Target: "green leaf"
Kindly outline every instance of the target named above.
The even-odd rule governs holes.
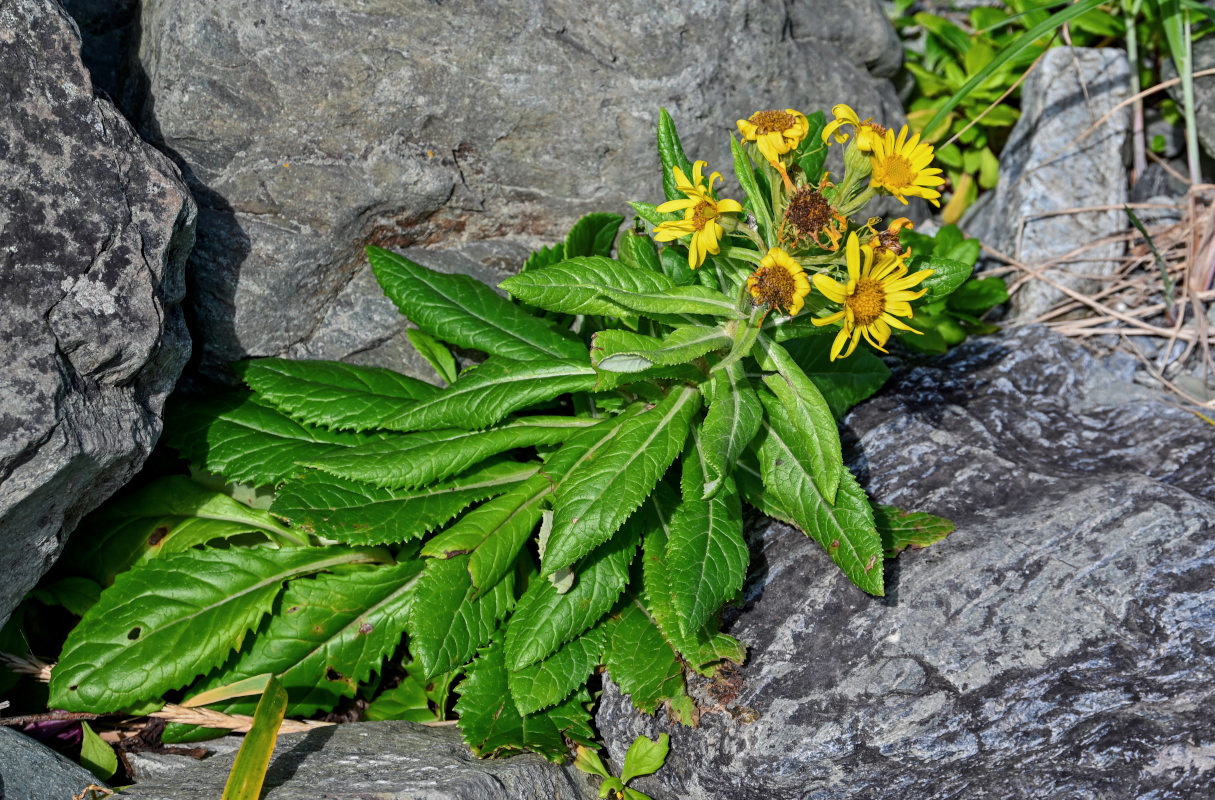
[[[873,508],[876,526],[881,538],[886,557],[893,557],[907,547],[922,548],[942,540],[955,530],[955,525],[950,520],[923,512],[911,512],[887,505],[878,505]]]
[[[809,129],[799,148],[796,162],[806,176],[807,183],[811,186],[818,186],[824,171],[823,167],[828,153],[828,145],[822,141],[821,133],[826,124],[824,111],[818,111],[807,116]]]
[[[689,362],[714,350],[730,347],[733,341],[723,328],[707,326],[684,326],[675,328],[665,337],[661,339],[618,329],[600,331],[593,336],[591,348],[592,364],[600,369],[615,372],[637,372],[655,365],[671,365]]]
[[[744,367],[739,360],[723,369],[712,372],[712,381],[700,386],[709,405],[704,421],[700,443],[706,477],[703,497],[707,499],[717,492],[723,479],[731,474],[735,461],[758,432],[763,413],[758,397],[746,377]]]
[[[619,533],[578,563],[574,570],[575,579],[572,588],[562,594],[549,580],[532,581],[524,593],[506,627],[505,642],[507,663],[512,670],[520,670],[552,655],[563,645],[593,627],[614,605],[627,585],[629,568],[637,549],[639,529],[630,523]]]
[[[683,216],[677,212],[656,212],[656,204],[633,201],[628,204],[632,207],[638,217],[655,227],[665,221],[679,219]],[[685,267],[686,265],[686,255],[685,257]]]
[[[770,247],[774,244],[774,227],[767,195],[761,192],[756,181],[751,160],[744,148],[731,133],[730,144],[735,175],[746,196],[746,205],[755,218],[760,235]]]
[[[949,309],[982,313],[1008,300],[1008,293],[1003,279],[998,277],[973,278],[965,282],[948,298],[947,305]]]
[[[536,403],[549,400],[568,392],[591,391],[595,389],[597,372],[588,365],[573,362],[538,359],[523,362],[497,357],[492,357],[478,367],[465,371],[457,381],[430,399],[419,401],[384,419],[382,425],[393,430],[409,431],[456,427],[475,429],[495,424],[509,414]]]
[[[339,477],[392,489],[407,489],[432,483],[459,473],[487,458],[513,449],[562,442],[595,422],[583,418],[548,416],[532,416],[518,419],[492,429],[477,431],[455,428],[421,431],[335,452],[302,463]]]
[[[272,512],[289,520],[297,528],[348,544],[359,545],[398,543],[421,537],[457,516],[471,503],[503,493],[533,475],[538,465],[534,463],[501,462],[486,464],[449,481],[409,490],[387,489],[311,471],[298,480],[288,482],[281,487],[272,506]]]
[[[833,505],[844,466],[838,429],[830,408],[817,387],[801,370],[783,347],[765,338],[760,340],[769,364],[777,370],[777,374],[764,374],[763,379],[771,394],[760,390],[759,397],[769,419],[782,430],[801,468],[808,472],[825,501]]]
[[[608,288],[603,290],[603,295],[615,303],[633,312],[665,322],[672,317],[687,315],[705,315],[731,319],[742,319],[743,315],[739,313],[733,302],[718,291],[705,286],[677,286],[655,292],[632,292]]]
[[[855,405],[871,396],[886,383],[891,373],[889,369],[879,357],[865,348],[860,348],[847,358],[830,361],[830,340],[808,338],[792,341],[785,345],[790,355],[806,375],[821,392],[835,418],[840,419]]]
[[[234,394],[213,400],[186,399],[168,407],[165,438],[185,459],[231,481],[249,483],[259,486],[276,485],[297,471],[297,464],[346,448],[395,437],[392,433],[355,433],[330,430],[299,422],[266,405],[245,396]]]
[[[616,233],[624,218],[616,213],[589,213],[577,221],[568,233],[564,247],[565,258],[584,256],[610,256]]]
[[[269,610],[286,580],[347,564],[371,562],[376,557],[371,553],[333,546],[321,548],[242,548],[197,551],[147,562],[119,575],[68,637],[50,683],[51,705],[68,710],[113,711],[160,696],[219,664]]]
[[[379,420],[401,406],[437,393],[438,387],[384,368],[358,366],[331,361],[264,358],[240,362],[234,365],[235,372],[258,394],[258,402],[271,406],[302,422],[343,430],[371,430],[379,427]]]
[[[455,672],[428,681],[409,670],[396,687],[382,693],[368,705],[362,717],[369,721],[402,720],[423,723],[443,720],[445,701]]]
[[[909,265],[909,271],[913,273],[922,269],[931,269],[935,272],[926,278],[920,286],[928,290],[919,303],[926,304],[946,298],[969,278],[973,270],[973,266],[964,262],[934,256],[925,258],[914,257]]]
[[[275,544],[306,544],[300,532],[287,528],[267,512],[250,508],[226,495],[206,488],[184,476],[169,476],[155,481],[90,515],[81,525],[77,536],[72,538],[60,565],[71,572],[91,576],[104,585],[110,585],[118,573],[155,558],[187,551],[200,545],[254,533]]]
[[[682,199],[683,195],[676,187],[673,169],[677,165],[690,181],[692,174],[692,165],[684,153],[679,137],[672,119],[664,108],[660,108],[659,121],[657,127],[657,147],[663,170],[663,181],[664,193],[667,200]]]
[[[82,617],[92,605],[98,601],[102,588],[101,584],[89,578],[81,577],[67,577],[46,585],[40,585],[30,592],[30,596],[47,605],[59,605],[75,616]]]
[[[635,707],[647,714],[653,714],[663,702],[686,697],[682,670],[675,654],[665,640],[660,631],[636,599],[631,597],[607,622],[607,641],[604,657],[604,663],[612,678],[631,699]]]
[[[118,764],[118,758],[113,748],[101,739],[86,722],[81,722],[82,735],[80,759],[80,764],[100,780],[107,781],[117,772]]]
[[[650,237],[626,230],[618,245],[618,259],[624,265],[634,269],[641,269],[659,273],[663,271],[658,251]]]
[[[267,769],[275,747],[278,732],[283,720],[287,703],[287,693],[277,678],[272,676],[257,706],[252,725],[241,744],[220,800],[259,800]]]
[[[571,314],[589,314],[620,317],[634,316],[631,310],[609,298],[608,293],[616,292],[653,293],[673,288],[675,284],[672,279],[661,273],[631,268],[619,262],[603,257],[594,256],[570,259],[555,265],[518,274],[503,281],[499,286],[521,301],[552,311]]]
[[[664,484],[660,484],[656,492],[647,501],[642,511],[647,515],[645,531],[643,559],[643,606],[650,615],[668,643],[688,664],[692,669],[704,675],[712,675],[718,663],[726,660],[741,664],[745,657],[745,647],[735,638],[717,632],[716,619],[690,636],[683,633],[673,602],[667,562],[667,553],[672,513],[678,505],[678,496]]]
[[[416,559],[393,565],[352,569],[288,583],[275,612],[240,653],[190,688],[189,697],[257,675],[275,673],[289,695],[288,714],[302,716],[332,710],[342,698],[354,697],[358,687],[399,646],[415,584],[424,564]],[[239,698],[212,707],[227,714],[250,714],[256,699]]]
[[[436,339],[420,329],[408,329],[406,333],[409,340],[416,352],[428,362],[445,383],[450,384],[456,380],[459,371],[454,358],[449,350]]]
[[[667,533],[666,572],[673,605],[682,634],[687,637],[706,627],[724,603],[736,594],[744,582],[749,561],[749,551],[743,538],[741,503],[732,479],[726,478],[712,499],[704,500],[704,466],[698,442],[685,451],[683,462],[683,501],[671,516]]]
[[[558,704],[583,685],[601,659],[605,638],[602,628],[594,628],[562,646],[552,655],[533,665],[508,672],[508,684],[516,707],[523,714],[529,714]]]
[[[466,275],[441,273],[421,266],[404,257],[376,247],[367,247],[367,253],[374,272],[385,293],[410,321],[439,340],[464,348],[476,350],[510,359],[527,360],[535,358],[585,360],[585,351],[581,343],[557,331],[547,322],[531,315],[499,295],[486,285]]]
[[[571,564],[609,538],[649,494],[683,447],[692,418],[700,408],[700,394],[692,387],[680,385],[671,388],[668,397],[656,406],[624,422],[619,432],[593,462],[585,461],[557,488],[554,503],[554,526],[542,564],[542,574],[548,575]]]
[[[882,545],[874,524],[872,511],[864,492],[849,471],[842,471],[834,506],[828,503],[795,455],[794,447],[789,440],[795,435],[779,416],[770,416],[761,429],[758,451],[763,484],[764,505],[760,505],[751,494],[747,499],[767,513],[769,508],[778,509],[777,517],[791,521],[822,546],[850,580],[865,591],[878,596],[883,595]]]
[[[576,756],[574,762],[574,767],[583,772],[589,774],[596,775],[602,778],[609,779],[612,777],[606,768],[598,754],[594,751],[585,747],[578,747],[576,750]]]
[[[578,691],[556,708],[528,715],[520,714],[509,689],[507,672],[501,642],[496,642],[479,652],[468,671],[468,676],[458,687],[459,699],[455,709],[459,716],[459,725],[465,742],[480,758],[527,750],[535,751],[550,761],[561,762],[568,758],[567,736],[575,741],[588,739],[590,714],[587,708],[591,697],[585,688]]]
[[[407,626],[410,636],[410,650],[420,665],[422,674],[428,678],[458,668],[470,659],[478,647],[488,642],[497,624],[513,606],[514,577],[510,572],[491,589],[477,596],[468,571],[467,556],[448,559],[429,559],[414,591],[414,599],[409,608]]]
[[[634,778],[654,773],[664,765],[669,749],[669,734],[661,733],[657,740],[651,740],[643,735],[637,737],[627,751],[621,773],[621,780],[626,784]]]
[[[558,263],[565,259],[565,247],[563,242],[554,245],[545,247],[531,253],[520,270],[522,272],[547,266]]]
[[[660,263],[662,267],[662,272],[673,280],[676,285],[685,286],[695,285],[698,280],[697,273],[690,266],[686,249],[681,246],[667,245],[660,252]]]

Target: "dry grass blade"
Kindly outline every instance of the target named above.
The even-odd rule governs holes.
[[[219,729],[224,729],[239,733],[248,732],[253,722],[253,717],[249,715],[234,715],[203,708],[191,708],[169,703],[160,710],[149,715],[166,721]],[[320,727],[326,727],[336,724],[331,722],[291,720],[284,720],[279,730],[279,734],[284,734],[310,731]]]
[[[45,683],[49,682],[51,671],[53,665],[47,663],[30,654],[24,657],[2,652],[0,652],[0,664],[12,671],[19,674],[31,675],[38,681]]]

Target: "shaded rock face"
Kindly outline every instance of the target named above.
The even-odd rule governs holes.
[[[402,323],[365,268],[364,245],[376,243],[495,284],[518,268],[531,249],[560,240],[576,218],[589,211],[630,212],[625,201],[663,199],[653,135],[660,105],[673,113],[691,159],[704,158],[712,169],[729,172],[728,134],[737,119],[764,108],[793,106],[810,112],[846,100],[866,116],[897,122],[903,114],[887,77],[898,65],[901,49],[876,0],[784,4],[757,0],[662,4],[633,0],[601,6],[568,0],[500,4],[403,0],[143,0],[139,60],[146,89],[139,130],[178,161],[201,207],[197,245],[191,257],[192,297],[206,372],[219,375],[227,362],[250,354],[337,358],[418,369],[421,363],[404,342]]]
[[[28,737],[6,727],[0,727],[0,798],[7,800],[65,800],[79,794],[90,785],[100,785],[99,781],[86,769]]]
[[[1032,268],[1044,268],[1047,277],[1075,290],[1093,283],[1086,276],[1112,274],[1124,250],[1121,241],[1072,251],[1125,229],[1128,221],[1120,206],[1127,201],[1128,179],[1124,153],[1130,129],[1130,108],[1121,109],[1080,141],[1075,140],[1129,95],[1129,64],[1122,50],[1060,47],[1050,50],[1023,84],[1023,111],[1000,157],[1000,179],[990,199],[976,209],[963,225],[967,233]],[[1032,321],[1065,295],[1044,281],[1034,280],[1013,295],[1010,315]],[[1071,210],[1087,208],[1103,209],[1072,214]],[[1047,265],[1067,255],[1065,262]]]
[[[887,563],[887,598],[869,598],[850,586],[813,542],[785,525],[767,522],[754,532],[752,572],[741,611],[727,612],[728,630],[750,647],[748,661],[732,680],[697,687],[702,705],[725,707],[702,715],[699,730],[672,729],[671,755],[664,770],[638,787],[657,796],[781,800],[894,797],[1169,799],[1215,796],[1215,743],[1208,716],[1215,692],[1215,491],[1209,476],[1215,429],[1130,382],[1132,362],[1111,370],[1068,341],[1031,326],[1009,335],[973,339],[938,360],[902,372],[879,394],[844,420],[858,456],[852,465],[875,500],[949,516],[958,526],[948,540]],[[607,684],[596,720],[617,760],[638,733],[657,734],[667,723],[637,714],[615,686]]]
[[[538,798],[560,798],[564,800],[590,800],[597,797],[595,782],[569,765],[554,765],[532,754],[502,759],[478,759],[472,755],[454,727],[435,728],[400,721],[348,724],[280,737],[266,777],[263,800],[291,800],[307,797],[359,800],[534,800]],[[138,800],[213,800],[221,795],[235,756],[234,752],[197,762],[181,757],[184,766],[171,773],[161,773],[124,791],[123,796]]]
[[[160,433],[162,405],[189,355],[189,342],[181,309],[184,261],[192,240],[196,209],[174,165],[140,139],[109,102],[95,98],[79,54],[80,42],[75,25],[52,0],[15,0],[0,6],[0,194],[0,406],[0,623],[54,561],[76,522],[137,472]]]

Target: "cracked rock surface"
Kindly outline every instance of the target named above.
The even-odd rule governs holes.
[[[902,57],[898,39],[876,1],[775,3],[756,0],[658,4],[643,0],[598,5],[566,0],[529,3],[435,2],[428,0],[143,0],[137,75],[124,80],[125,107],[138,117],[141,132],[177,160],[200,206],[197,246],[191,256],[192,296],[205,373],[222,376],[228,362],[249,355],[342,358],[431,374],[403,336],[403,323],[365,268],[363,249],[369,243],[400,250],[435,268],[465,272],[494,285],[518,269],[530,250],[561,240],[572,223],[591,210],[632,214],[626,200],[662,201],[654,131],[661,105],[675,118],[690,158],[708,160],[711,169],[729,173],[728,134],[737,119],[766,108],[828,109],[846,101],[866,116],[901,122],[901,108],[889,80]]]
[[[898,373],[879,395],[855,409],[843,422],[855,455],[852,465],[876,501],[950,517],[958,527],[945,541],[887,562],[887,598],[870,598],[851,586],[812,541],[784,524],[765,521],[752,532],[752,568],[742,608],[727,612],[727,631],[749,645],[748,661],[729,682],[695,687],[703,706],[716,696],[722,709],[702,714],[699,729],[668,728],[665,721],[638,714],[608,681],[596,721],[616,760],[637,734],[671,730],[671,754],[663,771],[637,785],[657,797],[786,800],[864,798],[1037,798],[1185,800],[1215,795],[1215,733],[1208,713],[1215,699],[1215,489],[1210,479],[1215,428],[1131,381],[1133,361],[1102,364],[1068,340],[1031,326],[1010,334],[969,340],[946,356]]]
[[[173,163],[144,142],[109,102],[96,97],[80,56],[80,36],[74,23],[53,0],[15,0],[0,5],[0,206],[0,496],[0,624],[57,557],[76,522],[135,474],[160,434],[162,405],[189,355],[189,342],[181,308],[185,257],[193,240],[195,206]]]

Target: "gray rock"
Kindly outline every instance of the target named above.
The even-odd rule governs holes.
[[[453,253],[491,284],[514,272],[530,250],[559,240],[582,213],[607,210],[630,214],[626,200],[662,200],[653,135],[660,105],[675,117],[690,157],[729,173],[728,135],[737,119],[764,108],[792,106],[809,111],[848,101],[864,114],[899,125],[903,115],[890,83],[868,71],[889,75],[902,51],[876,0],[847,4],[716,0],[674,4],[635,0],[599,5],[569,0],[496,4],[406,0],[143,0],[139,63],[148,83],[139,128],[180,164],[201,206],[197,245],[191,257],[192,295],[206,372],[220,374],[226,362],[248,355],[359,355],[366,362],[399,366],[402,323],[365,275],[365,244]]]
[[[568,765],[555,765],[531,754],[502,759],[478,760],[463,743],[455,727],[433,728],[406,722],[379,722],[341,725],[280,737],[266,779],[263,800],[293,800],[304,797],[337,800],[532,800],[536,798],[561,798],[565,800],[590,800],[597,797],[596,782]],[[188,764],[175,773],[158,777],[125,790],[120,796],[140,800],[213,800],[221,794],[234,759],[234,753]]]
[[[90,785],[105,785],[87,770],[30,738],[6,727],[0,727],[0,798],[7,800],[69,800]]]
[[[1057,264],[1049,263],[1126,227],[1127,220],[1120,206],[1127,200],[1128,180],[1123,151],[1129,133],[1130,109],[1123,109],[1078,143],[1074,141],[1129,94],[1129,64],[1122,50],[1057,47],[1049,51],[1027,79],[1022,90],[1023,110],[1000,157],[1000,177],[991,201],[969,216],[963,228],[993,248],[1033,268],[1047,267],[1045,274],[1063,285],[1080,290],[1093,285],[1093,279],[1080,276],[1112,274],[1124,250],[1120,242],[1085,248]],[[1032,321],[1065,295],[1044,281],[1032,280],[1012,296],[1011,316]],[[1070,209],[1113,207],[1107,210],[1072,213]]]
[[[790,800],[849,798],[1056,798],[1184,800],[1215,796],[1215,739],[1208,712],[1215,700],[1215,493],[1209,476],[1215,429],[1148,390],[1129,383],[1135,362],[1128,357],[1104,366],[1071,342],[1032,326],[1009,335],[971,339],[947,355],[896,375],[891,385],[844,420],[859,456],[854,465],[875,500],[949,516],[958,526],[948,540],[888,563],[888,597],[871,599],[849,585],[815,544],[788,526],[768,522],[755,531],[752,570],[743,608],[727,616],[728,630],[751,648],[724,710],[702,713],[699,730],[674,729],[667,767],[638,786],[658,797]],[[596,724],[617,759],[637,734],[668,730],[665,721],[636,714],[614,685],[606,686]]]
[[[79,36],[71,19],[52,0],[15,0],[0,7],[0,91],[6,99],[0,119],[0,268],[0,460],[0,624],[20,598],[52,564],[77,521],[137,472],[160,433],[160,411],[190,351],[181,307],[185,256],[193,240],[194,205],[173,163],[142,141],[108,101],[95,98],[79,53]]]

